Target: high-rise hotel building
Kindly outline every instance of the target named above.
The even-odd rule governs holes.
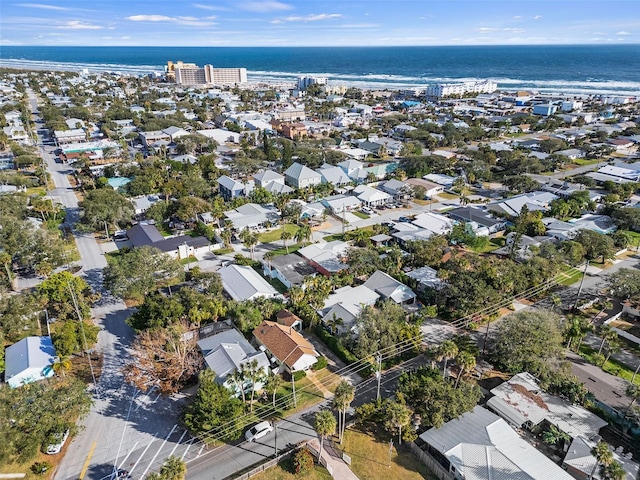
[[[202,67],[192,63],[185,63],[181,61],[173,62],[167,62],[166,73],[167,80],[182,85],[203,85],[207,84],[222,85],[231,85],[247,83],[247,72],[246,68],[215,68],[209,64]]]

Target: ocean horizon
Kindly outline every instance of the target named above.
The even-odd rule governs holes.
[[[640,45],[531,45],[527,46],[346,47],[95,47],[1,46],[0,51],[0,67],[45,70],[105,72],[140,75],[163,71],[166,62],[180,60],[200,65],[211,64],[217,67],[247,67],[249,83],[291,83],[300,75],[326,76],[331,83],[364,88],[387,88],[391,89],[422,88],[433,83],[491,79],[497,83],[499,89],[509,91],[532,90],[544,93],[587,95],[615,95],[640,96]]]

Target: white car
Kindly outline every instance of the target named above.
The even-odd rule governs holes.
[[[269,422],[265,421],[257,424],[245,432],[245,438],[248,442],[252,442],[265,436],[273,431],[273,426]]]
[[[59,453],[64,445],[69,435],[69,430],[67,430],[62,434],[56,434],[56,439],[60,439],[59,443],[49,445],[47,448],[46,453],[51,455]]]

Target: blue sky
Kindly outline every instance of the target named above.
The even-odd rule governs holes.
[[[501,0],[333,0],[164,0],[146,1],[124,0],[48,0],[22,1],[2,0],[0,8],[0,45],[70,45],[213,46],[326,46],[449,45],[574,44],[640,44],[640,0]]]

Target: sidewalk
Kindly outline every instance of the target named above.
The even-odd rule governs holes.
[[[333,395],[317,378],[315,372],[311,371],[307,371],[307,377],[322,394],[325,399],[331,398]]]
[[[614,359],[634,371],[640,364],[640,358],[636,355],[623,349],[619,350],[621,351],[612,354],[610,358]],[[592,333],[588,333],[583,342],[585,344],[597,351],[600,347],[602,340],[600,337]],[[606,352],[606,343],[605,348],[602,352]]]
[[[323,444],[322,458],[320,463],[326,466],[327,469],[334,479],[339,480],[359,480],[357,476],[353,473],[349,467],[333,450],[326,440]],[[315,456],[316,456],[320,449],[320,443],[318,439],[314,438],[309,441],[307,445]]]

